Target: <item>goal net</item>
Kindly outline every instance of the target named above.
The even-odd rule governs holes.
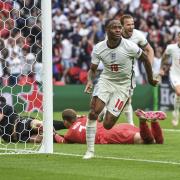
[[[0,86],[0,153],[21,152],[32,152],[53,153],[53,121],[52,92],[52,58],[51,17],[51,1],[43,0],[0,0]]]

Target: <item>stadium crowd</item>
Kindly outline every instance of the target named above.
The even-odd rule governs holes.
[[[75,83],[77,84],[86,83],[87,71],[89,69],[91,58],[91,52],[94,45],[105,38],[104,23],[106,19],[113,17],[119,19],[124,14],[131,14],[134,18],[135,24],[135,28],[141,30],[155,51],[155,57],[153,65],[153,69],[155,74],[159,72],[162,54],[167,44],[173,43],[176,35],[180,30],[180,0],[94,0],[65,0],[52,0],[53,51],[53,78],[55,84],[64,84]],[[18,0],[14,1],[10,0],[4,1],[0,0],[0,9],[3,9],[0,13],[0,33],[1,37],[0,44],[1,55],[0,70],[1,83],[13,85],[16,83],[16,76],[20,84],[24,82],[24,81],[29,82],[33,81],[33,72],[38,75],[35,78],[36,81],[41,82],[41,77],[40,73],[42,68],[41,41],[41,30],[40,1],[36,0]],[[145,70],[143,66],[139,63],[135,69],[137,83],[142,84],[147,82]],[[165,67],[167,74],[163,79],[167,81],[168,75],[169,63]],[[10,75],[10,77],[7,83],[7,76]]]

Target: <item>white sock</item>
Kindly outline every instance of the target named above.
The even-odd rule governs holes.
[[[124,114],[125,112],[126,119],[129,124],[134,125],[133,120],[133,111],[132,106],[129,102],[125,107],[124,110]]]
[[[180,96],[177,96],[175,93],[174,104],[174,108],[173,115],[174,119],[178,121],[179,119],[179,115],[180,101]]]
[[[97,124],[96,120],[91,120],[87,119],[86,126],[86,136],[87,150],[88,151],[94,152],[95,137],[96,133],[96,124]]]

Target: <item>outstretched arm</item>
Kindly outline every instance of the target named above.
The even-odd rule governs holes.
[[[56,133],[55,132],[53,138],[54,136],[54,142],[60,144],[66,143],[64,137]]]
[[[93,83],[93,81],[95,78],[98,65],[94,64],[91,64],[90,69],[88,72],[88,79],[84,92],[87,93],[92,93]]]
[[[153,79],[153,75],[152,68],[150,61],[147,56],[143,51],[139,59],[142,61],[146,70],[147,75],[148,79],[148,81],[152,86],[156,86],[157,85],[159,81]]]
[[[144,52],[146,53],[150,63],[151,63],[152,66],[154,59],[154,51],[150,44],[148,43],[144,48]]]

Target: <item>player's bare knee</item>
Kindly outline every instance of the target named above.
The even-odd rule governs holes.
[[[116,117],[109,112],[107,112],[105,117],[103,123],[104,128],[108,130],[112,128],[116,122],[117,121],[117,117]]]
[[[89,113],[88,118],[91,120],[97,120],[98,116],[98,113],[93,110],[92,109]]]
[[[107,123],[105,120],[103,123],[103,127],[108,130],[110,130],[112,128],[114,124],[112,123]]]

